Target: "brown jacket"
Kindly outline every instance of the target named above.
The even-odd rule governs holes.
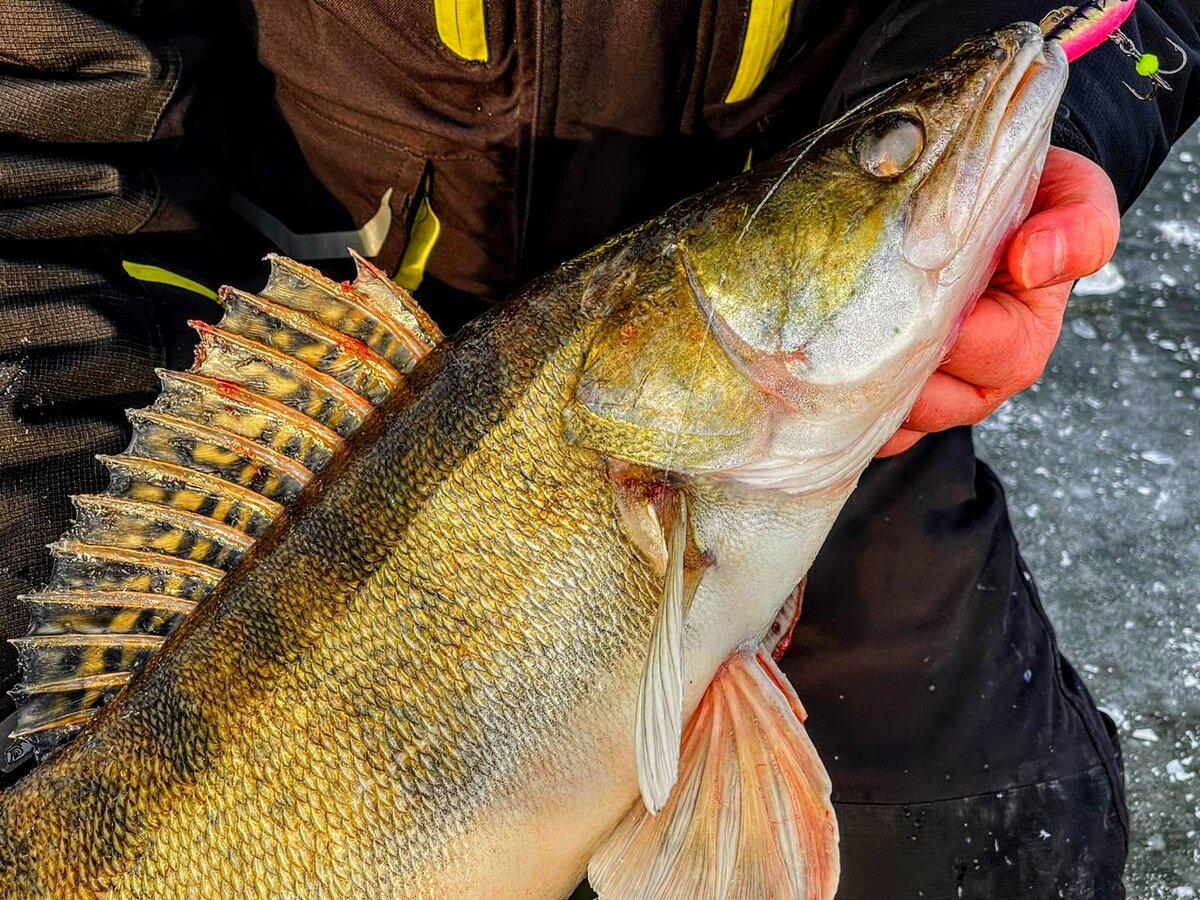
[[[274,77],[259,96],[232,97],[253,117],[276,105],[279,140],[264,141],[258,129],[239,135],[229,175],[232,186],[298,230],[329,231],[333,222],[296,187],[296,158],[283,150],[291,138],[310,171],[357,225],[370,220],[388,190],[394,224],[378,255],[385,268],[395,269],[422,199],[428,197],[441,229],[425,268],[429,279],[475,298],[496,299],[529,277],[675,201],[741,169],[764,117],[785,110],[807,125],[815,121],[833,79],[863,24],[869,2],[811,3],[685,0],[620,0],[614,3],[514,3],[509,0],[321,0],[298,14],[295,3],[260,0],[256,5],[257,55]]]

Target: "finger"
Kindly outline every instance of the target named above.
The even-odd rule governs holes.
[[[1009,245],[1006,256],[1008,270],[1019,285],[1029,288],[1068,282],[1095,272],[1109,260],[1115,248],[1119,232],[1119,209],[1114,187],[1104,170],[1087,158],[1062,148],[1050,148],[1035,200],[1035,212],[1019,228]]]
[[[1070,294],[1070,284],[1012,294],[992,289],[984,295],[964,322],[957,341],[941,367],[941,371],[977,386],[995,389],[1011,394],[1027,388],[1039,378],[1057,341],[1065,308]]]
[[[928,433],[945,430],[953,427],[976,424],[981,421],[1007,398],[999,391],[974,385],[940,370],[933,374],[923,389],[903,425],[906,430]]]
[[[883,445],[876,455],[876,458],[884,458],[896,455],[903,452],[911,447],[925,436],[924,432],[915,431],[902,427]]]

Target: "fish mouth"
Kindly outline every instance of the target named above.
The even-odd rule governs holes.
[[[1010,204],[999,202],[1021,193],[1039,174],[1055,111],[1067,80],[1066,54],[1058,44],[1045,42],[1037,25],[1021,23],[997,32],[991,39],[1006,54],[976,110],[953,141],[936,167],[942,175],[930,179],[914,205],[904,251],[907,261],[920,268],[930,270],[948,268],[938,280],[944,281],[964,266],[953,264],[953,257],[991,223],[982,222]]]
[[[987,149],[986,174],[976,192],[979,197],[974,205],[977,211],[992,196],[999,184],[1013,168],[1017,168],[1038,150],[1037,138],[1048,132],[1066,81],[1067,62],[1064,52],[1057,43],[1046,44],[1036,26],[1029,26],[1034,29],[1026,33],[996,85],[993,98],[978,112],[968,144]],[[959,179],[969,178],[970,174],[960,168]],[[951,221],[957,226],[967,223]]]

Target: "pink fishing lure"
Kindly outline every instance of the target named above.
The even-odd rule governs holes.
[[[1043,21],[1046,40],[1058,42],[1066,53],[1068,62],[1073,62],[1104,42],[1123,24],[1135,8],[1137,0],[1093,0],[1076,7],[1065,7],[1049,14]]]

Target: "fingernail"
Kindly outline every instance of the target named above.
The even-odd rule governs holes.
[[[1066,248],[1060,233],[1053,229],[1044,229],[1035,232],[1027,239],[1022,270],[1022,280],[1025,287],[1035,287],[1044,285],[1059,278],[1064,273],[1066,258]]]

